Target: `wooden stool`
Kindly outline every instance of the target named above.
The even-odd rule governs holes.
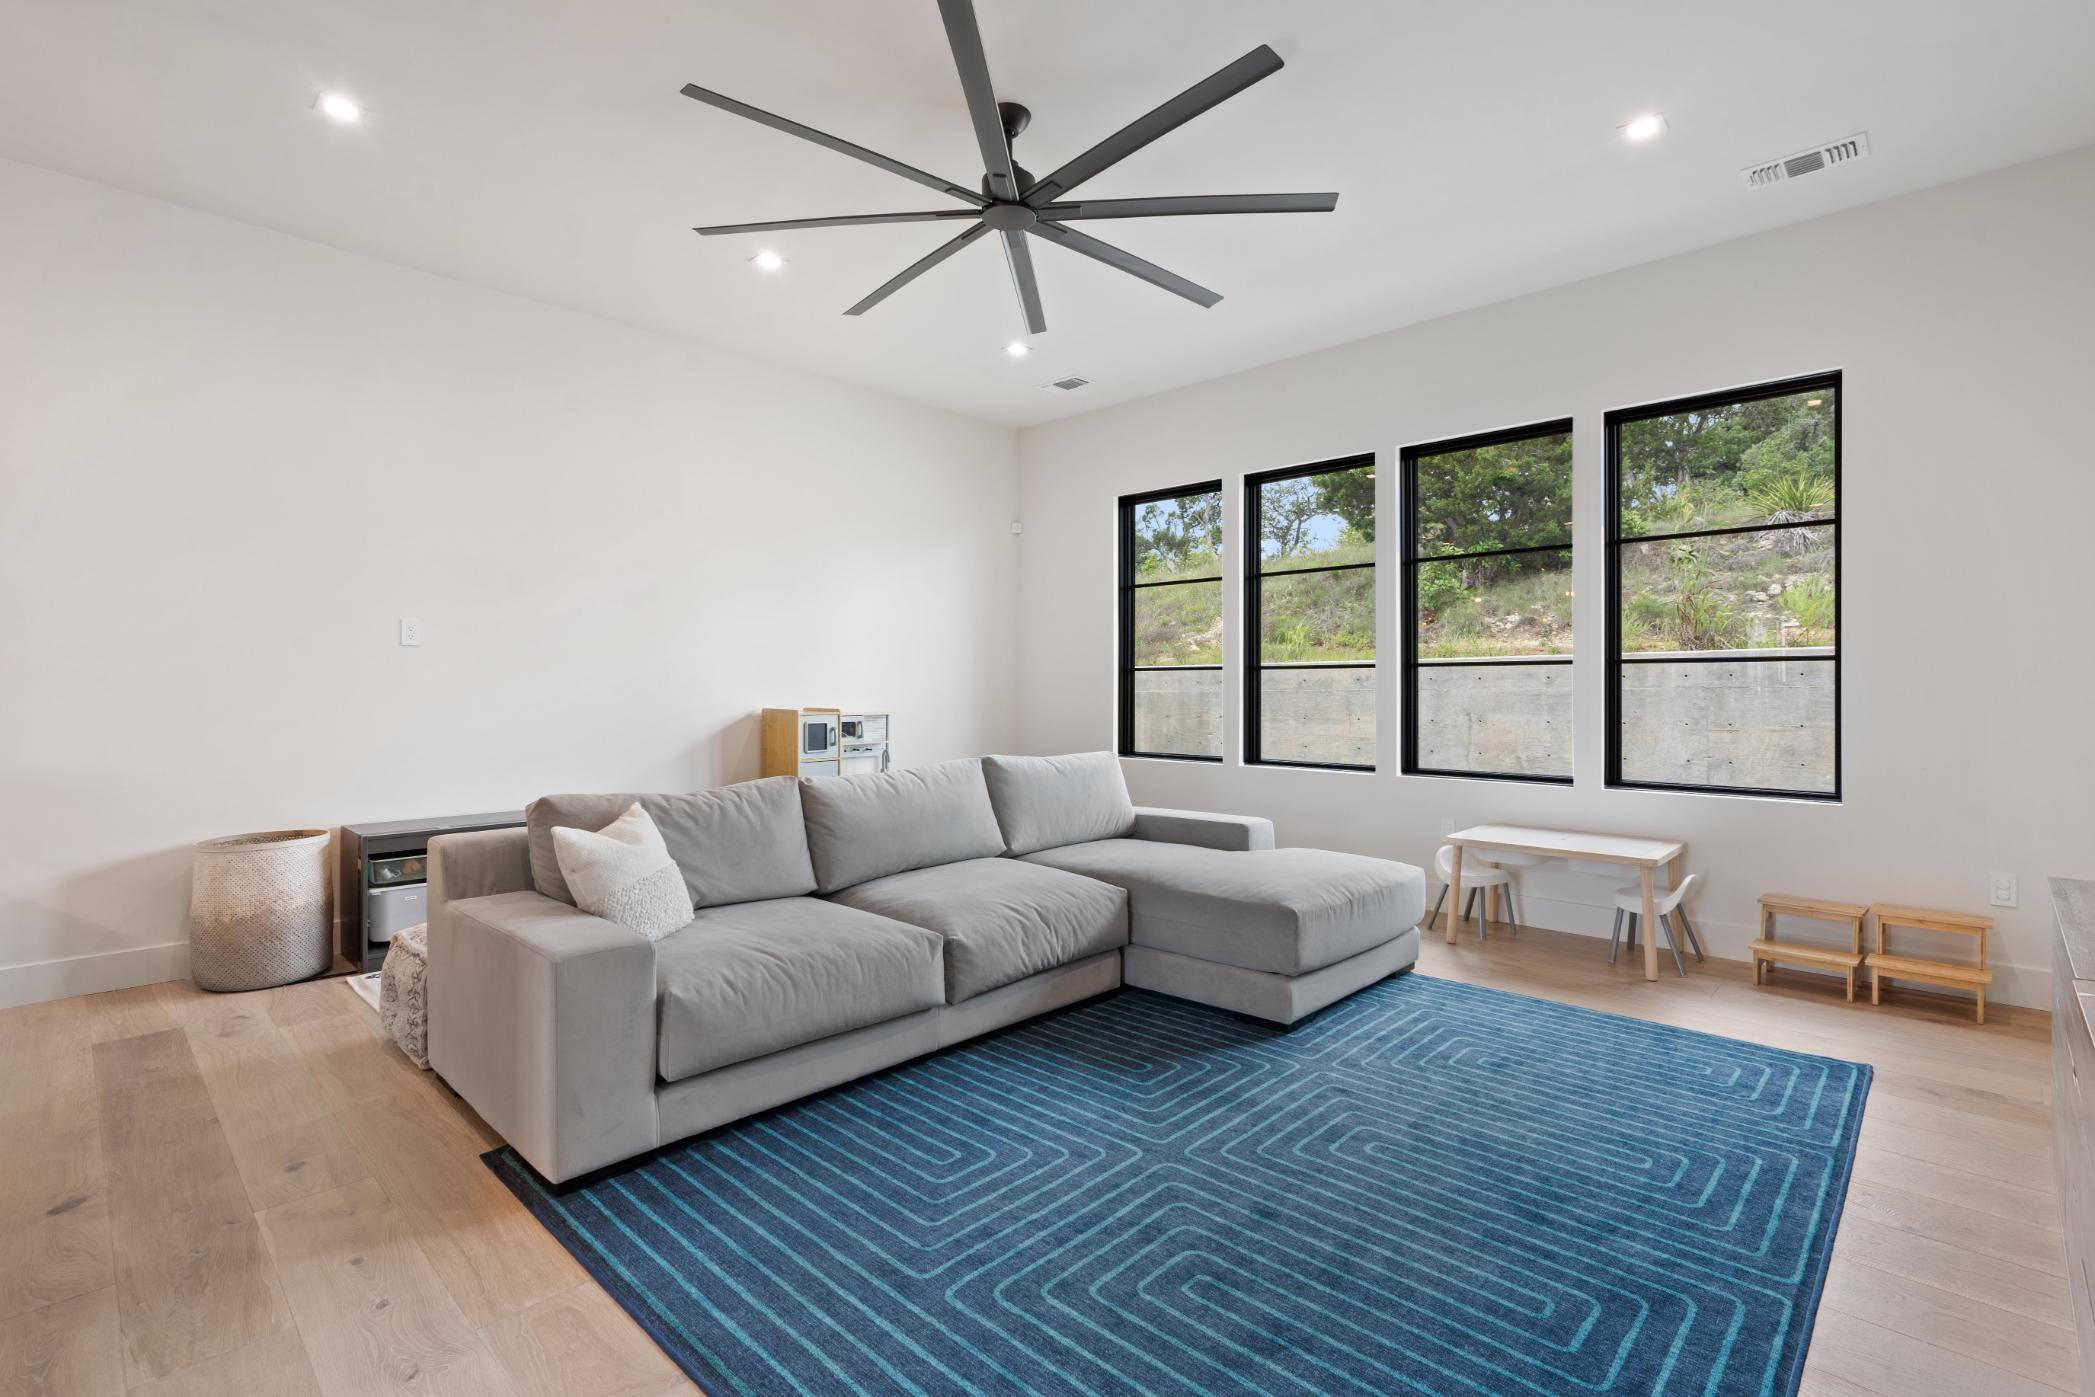
[[[1823,899],[1766,893],[1759,898],[1761,937],[1750,944],[1755,985],[1764,984],[1764,973],[1771,972],[1773,962],[1784,961],[1832,969],[1844,975],[1847,1001],[1854,1002],[1858,968],[1864,963],[1862,922],[1870,910],[1867,906]],[[1780,942],[1775,935],[1774,917],[1779,914],[1847,924],[1852,948],[1843,951],[1793,942]]]
[[[1881,983],[1888,978],[1914,980],[1943,987],[1974,990],[1976,997],[1976,1023],[1984,1024],[1986,987],[1993,981],[1993,972],[1986,967],[1986,941],[1992,922],[1989,917],[1908,906],[1878,904],[1869,909],[1876,919],[1875,951],[1866,958],[1871,974],[1872,1004],[1880,1003]],[[1967,935],[1976,938],[1977,961],[1975,965],[1891,954],[1887,949],[1887,928],[1894,925],[1914,929]]]

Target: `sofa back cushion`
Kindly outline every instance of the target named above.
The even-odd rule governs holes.
[[[534,801],[526,811],[533,885],[543,895],[571,904],[576,900],[561,873],[550,832],[557,826],[599,831],[637,802],[658,828],[669,853],[681,870],[694,907],[700,908],[783,897],[804,896],[815,890],[815,880],[796,777],[774,777],[726,786],[694,794],[553,795]]]
[[[1018,856],[1060,846],[1129,836],[1135,827],[1135,815],[1118,758],[1108,751],[1049,757],[988,756],[982,759],[990,797],[1008,854]]]
[[[801,799],[818,892],[829,894],[873,879],[919,868],[1003,854],[1004,842],[977,759],[965,759],[871,775],[801,779]]]

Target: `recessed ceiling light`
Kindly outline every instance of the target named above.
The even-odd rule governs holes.
[[[1013,341],[1004,348],[1007,355],[1014,358],[1022,358],[1030,353],[1030,347],[1024,343]]]
[[[774,250],[761,250],[748,259],[761,271],[776,271],[782,268],[786,260]]]
[[[315,106],[326,116],[343,123],[354,123],[360,120],[363,114],[362,106],[349,97],[336,93],[322,93]]]
[[[1661,113],[1647,113],[1634,118],[1620,128],[1627,139],[1636,142],[1646,141],[1659,135],[1667,129],[1667,122]]]

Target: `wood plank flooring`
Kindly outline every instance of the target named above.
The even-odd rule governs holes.
[[[0,1394],[211,1394],[522,1394],[526,1397],[695,1397],[696,1390],[476,1161],[497,1137],[461,1102],[402,1058],[341,983],[222,997],[173,983],[0,1012]],[[1807,1362],[1804,1397],[1962,1397],[2078,1391],[2050,1150],[2048,1016],[1998,1005],[1978,1029],[1965,1006],[1905,991],[1878,1008],[1845,1003],[1837,980],[1783,968],[1757,990],[1744,963],[1713,962],[1651,985],[1628,963],[1610,968],[1596,940],[1496,927],[1489,941],[1425,939],[1424,972],[1876,1066],[1851,1192]]]
[[[221,997],[181,982],[0,1011],[0,1395],[360,1397],[364,1394],[695,1396],[697,1391],[476,1160],[499,1139],[461,1101],[402,1057],[341,981]]]

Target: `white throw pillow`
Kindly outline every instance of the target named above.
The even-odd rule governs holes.
[[[558,865],[579,909],[630,929],[653,942],[693,921],[693,907],[681,870],[668,853],[661,834],[644,809],[637,802],[599,832],[557,826],[552,832]]]

